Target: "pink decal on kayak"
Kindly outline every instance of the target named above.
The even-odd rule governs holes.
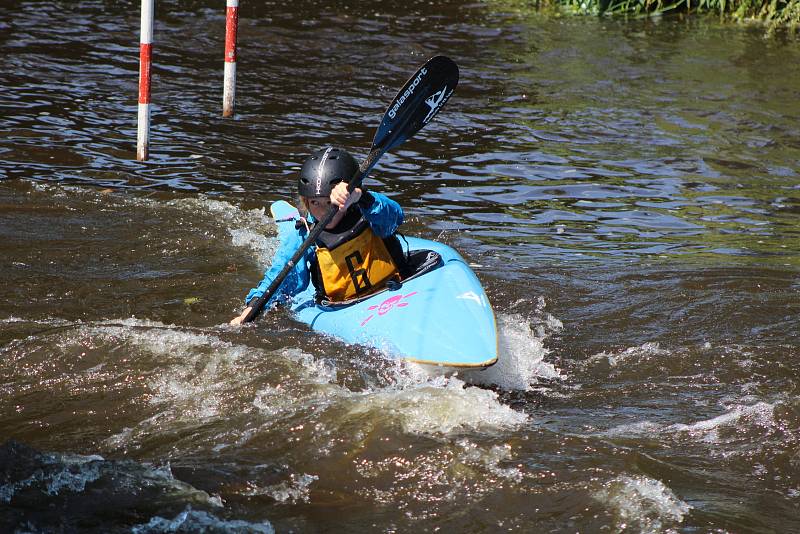
[[[396,307],[405,307],[409,303],[402,300],[405,299],[416,294],[416,291],[405,295],[396,295],[389,298],[377,305],[370,306],[367,310],[377,310],[378,315],[384,315]],[[361,322],[361,326],[363,326],[374,317],[374,314],[370,314],[365,320]]]

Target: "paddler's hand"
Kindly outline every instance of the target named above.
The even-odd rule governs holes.
[[[338,206],[340,211],[348,209],[352,205],[358,202],[362,194],[361,188],[357,188],[351,193],[347,191],[348,184],[344,182],[337,183],[331,193],[330,199],[332,204]]]
[[[240,316],[235,317],[235,318],[230,321],[230,325],[238,325],[242,324],[245,318],[249,313],[251,311],[252,307],[246,307]]]

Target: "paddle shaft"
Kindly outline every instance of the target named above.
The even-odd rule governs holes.
[[[340,208],[333,205],[322,220],[316,223],[306,239],[270,284],[262,296],[252,300],[248,306],[252,308],[244,318],[242,322],[249,322],[255,319],[269,300],[277,290],[288,274],[302,258],[308,248],[312,246],[321,233],[333,219]],[[385,148],[378,147],[372,149],[368,156],[360,166],[355,178],[348,183],[348,192],[351,193],[360,186],[365,178],[386,150]]]

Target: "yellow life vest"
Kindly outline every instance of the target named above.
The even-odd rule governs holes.
[[[386,281],[398,274],[398,267],[383,239],[375,235],[367,221],[362,218],[351,230],[339,235],[323,232],[318,243],[316,254],[318,266],[317,276],[322,285],[325,296],[332,302],[340,302],[367,295],[382,288]]]

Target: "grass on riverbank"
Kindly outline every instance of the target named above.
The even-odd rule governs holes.
[[[635,15],[648,15],[674,13],[714,13],[740,21],[761,21],[767,24],[769,31],[787,29],[796,34],[800,29],[800,0],[510,0],[520,7],[524,6],[536,9],[558,9],[574,13],[599,15],[606,14]]]

